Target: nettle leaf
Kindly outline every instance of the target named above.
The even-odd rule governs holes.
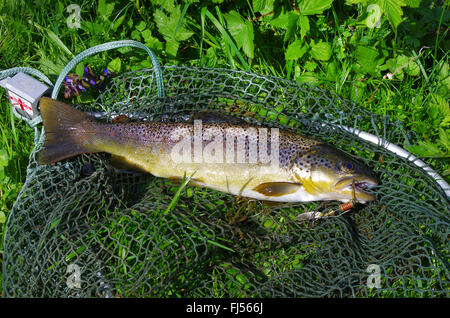
[[[358,46],[355,51],[355,56],[357,61],[360,66],[360,70],[364,73],[374,73],[376,69],[376,67],[382,63],[384,61],[378,59],[379,53],[375,48],[366,46]]]
[[[450,79],[449,68],[449,64],[447,63],[442,60],[439,64],[439,71],[438,76],[439,82],[439,86],[438,90],[439,94],[447,98],[449,98],[450,92]]]
[[[101,19],[105,20],[109,19],[108,18],[112,13],[114,9],[115,4],[113,3],[106,3],[106,0],[100,0],[97,9],[98,15]]]
[[[288,60],[295,60],[300,58],[306,53],[308,49],[307,47],[302,40],[296,40],[290,44],[287,49],[285,53],[285,59]]]
[[[121,60],[119,57],[114,59],[107,65],[107,68],[115,73],[120,73],[121,65]]]
[[[140,40],[141,35],[139,31],[137,30],[133,30],[131,33],[131,37],[133,40],[140,41],[141,39]]]
[[[275,0],[254,0],[253,3],[253,8],[255,12],[260,12],[261,14],[262,15],[267,14],[273,11],[274,11],[274,6]]]
[[[6,216],[4,212],[2,211],[0,211],[0,224],[6,223]]]
[[[295,80],[303,83],[308,83],[313,85],[317,85],[319,82],[318,78],[317,78],[315,73],[311,72],[306,72],[302,74],[296,77],[295,76]]]
[[[181,16],[181,6],[179,5],[171,9],[169,16],[162,10],[156,8],[154,15],[155,21],[157,25],[158,30],[163,36],[166,41],[166,52],[174,57],[177,53],[180,41],[184,41],[190,38],[194,33],[190,31],[184,27],[183,23],[179,24]]]
[[[316,68],[318,65],[317,63],[312,60],[309,61],[308,61],[304,64],[303,68],[308,71],[313,72]]]
[[[146,27],[146,23],[144,21],[140,21],[135,27],[138,31],[142,32]]]
[[[408,147],[408,150],[413,153],[421,157],[431,157],[436,158],[445,157],[445,153],[437,146],[439,145],[429,142],[419,141],[419,144],[417,145],[412,146]]]
[[[300,15],[297,25],[300,27],[301,38],[303,39],[305,35],[309,32],[310,28],[309,20],[307,16]]]
[[[264,10],[264,9],[266,5],[266,0],[253,0],[253,9],[255,12],[259,12],[263,10]]]
[[[338,69],[339,68],[338,63],[337,61],[333,59],[333,60],[326,65],[326,73],[327,79],[332,80],[336,80],[339,74]]]
[[[370,0],[346,0],[345,3],[347,4],[351,4],[349,5],[354,4],[365,3],[369,1]]]
[[[283,7],[282,7],[280,12],[273,16],[271,20],[270,21],[271,26],[276,27],[278,27],[287,30],[289,23],[289,15],[290,11],[287,11],[287,9]]]
[[[444,97],[437,94],[430,94],[433,102],[429,106],[427,110],[429,117],[435,121],[438,126],[445,127],[450,125],[450,108],[447,101]]]
[[[394,29],[395,30],[402,21],[402,17],[403,13],[401,6],[406,6],[406,4],[404,0],[377,0],[376,3],[379,6],[382,11],[386,16],[388,20]]]
[[[125,15],[120,16],[118,19],[117,18],[114,22],[112,28],[115,33],[117,30],[123,22],[125,18]]]
[[[311,53],[310,53],[313,58],[317,60],[326,61],[330,59],[332,54],[332,49],[330,44],[326,42],[320,41],[317,44],[313,41],[311,41]]]
[[[299,19],[300,15],[295,11],[291,11],[288,15],[288,22],[287,31],[285,35],[284,40],[286,42],[290,40],[294,35],[297,29],[297,22]]]
[[[299,9],[300,14],[305,15],[313,15],[322,13],[325,10],[331,7],[333,0],[302,0],[298,7]]]
[[[239,13],[235,11],[231,11],[223,15],[227,23],[227,28],[233,38],[236,42],[238,48],[243,50],[246,55],[250,58],[254,58],[254,39],[253,26],[251,22],[243,19]]]
[[[169,12],[171,12],[171,11],[175,5],[174,0],[152,0],[151,2],[156,5],[161,6],[161,7]]]
[[[408,6],[412,8],[418,8],[420,6],[421,0],[405,0],[407,6]]]
[[[447,152],[449,152],[450,154],[450,129],[447,129],[439,128],[439,136],[441,144],[446,148]]]
[[[393,73],[397,72],[394,76],[400,80],[403,80],[405,73],[412,76],[418,76],[420,73],[420,69],[417,63],[411,58],[402,54],[394,58],[389,59],[384,65],[379,68],[383,70],[388,68],[392,74]]]
[[[6,150],[4,149],[0,149],[0,167],[6,167],[8,164],[8,154]]]
[[[151,31],[148,29],[147,29],[143,31],[142,32],[141,34],[144,40],[146,45],[151,49],[157,51],[161,51],[163,48],[163,43],[160,42],[157,38],[153,37]]]

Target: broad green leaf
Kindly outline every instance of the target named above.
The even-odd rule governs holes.
[[[205,16],[209,18],[222,35],[226,41],[228,41],[230,46],[235,53],[245,69],[249,71],[251,69],[250,68],[243,56],[241,54],[239,50],[236,46],[229,34],[224,28],[220,22],[211,14],[211,12],[204,7],[201,11],[205,13]]]
[[[116,73],[120,73],[121,65],[121,61],[119,57],[117,58],[116,58],[109,63],[108,64],[107,68],[113,72]]]
[[[450,153],[450,129],[447,129],[439,128],[439,135],[440,141],[445,148],[448,150],[446,151]]]
[[[288,60],[295,60],[301,58],[306,52],[308,48],[307,47],[302,40],[297,40],[295,41],[289,45],[285,53],[285,59]]]
[[[346,2],[345,0],[346,4],[354,4],[365,3],[369,1],[370,0],[346,0]]]
[[[286,30],[288,28],[289,22],[289,15],[290,11],[287,11],[283,6],[277,16],[276,14],[270,21],[270,24],[275,27],[278,27]]]
[[[266,0],[253,0],[253,9],[255,12],[259,12],[263,10],[265,8],[266,4]]]
[[[311,51],[310,53],[313,58],[317,60],[325,61],[329,60],[332,54],[332,49],[329,43],[320,41],[321,42],[316,43],[312,41],[311,44]]]
[[[412,57],[408,57],[402,54],[397,57],[397,59],[396,63],[397,67],[401,67],[405,65],[407,65],[406,67],[402,68],[407,74],[414,76],[418,76],[420,73],[420,69],[416,62],[414,61]]]
[[[250,58],[254,58],[254,38],[253,27],[252,23],[246,20],[243,20],[239,13],[235,11],[231,11],[223,15],[227,23],[227,28],[232,36],[236,43],[238,48],[242,48],[245,54]]]
[[[450,98],[450,79],[449,68],[449,64],[445,62],[442,60],[439,64],[439,71],[438,75],[439,83],[439,88],[438,90],[439,94],[446,98]]]
[[[2,224],[6,223],[6,216],[4,212],[2,211],[0,211],[0,224]]]
[[[307,16],[300,15],[299,19],[298,20],[298,25],[300,28],[301,38],[303,39],[308,32],[309,32],[310,28],[309,20]]]
[[[421,0],[405,0],[407,6],[408,6],[412,8],[418,8],[420,6]]]
[[[125,15],[120,16],[118,19],[117,18],[114,22],[112,28],[114,32],[117,31],[117,30],[119,27],[123,22],[125,18]]]
[[[286,33],[284,39],[285,42],[288,42],[294,35],[296,31],[297,27],[297,22],[299,18],[299,14],[297,12],[293,11],[290,11],[288,17],[288,24]]]
[[[137,30],[133,30],[131,33],[131,38],[134,40],[139,41],[141,40],[140,36],[141,38],[141,33]]]
[[[4,167],[8,165],[8,154],[6,150],[4,149],[0,149],[0,167]]]
[[[300,14],[305,15],[313,15],[322,13],[325,10],[331,7],[333,0],[302,0],[302,2],[298,5]]]
[[[141,34],[144,40],[146,45],[151,49],[157,51],[161,51],[163,48],[163,43],[160,42],[157,38],[153,37],[150,30],[149,29],[145,29]]]
[[[209,67],[215,67],[218,59],[217,54],[214,48],[212,47],[211,47],[207,49],[205,57],[206,57],[206,66]]]
[[[258,1],[253,1],[253,6],[255,6],[255,2],[260,2],[257,4],[259,10],[255,10],[257,9],[254,7],[254,11],[258,12],[264,15],[265,14],[267,14],[273,11],[275,8],[274,9],[275,0],[256,0]],[[263,7],[262,2],[264,2],[264,6]]]
[[[175,6],[174,0],[152,0],[152,2],[153,4],[161,6],[161,7],[169,12],[171,12]]]
[[[314,85],[318,84],[319,82],[318,78],[316,77],[315,73],[311,72],[306,72],[301,75],[295,78],[296,80],[300,82],[307,83]]]
[[[317,63],[312,60],[309,60],[311,61],[307,61],[304,65],[303,68],[307,70],[308,71],[312,72],[316,69],[317,65]]]
[[[418,76],[420,73],[420,69],[416,62],[410,57],[406,56],[402,54],[394,58],[390,59],[379,69],[384,69],[388,68],[392,74],[396,72],[395,77],[400,80],[403,80],[405,73],[412,76]]]
[[[106,20],[112,14],[115,5],[114,2],[110,3],[107,3],[106,0],[99,0],[98,6],[97,9],[98,15],[102,20]]]
[[[75,73],[80,77],[78,78],[82,78],[84,74],[84,63],[79,63],[75,68]]]
[[[144,21],[140,21],[135,27],[138,31],[142,32],[146,27],[146,23]]]
[[[326,65],[326,71],[327,79],[332,80],[336,80],[339,73],[338,70],[338,62],[334,59]]]
[[[166,51],[170,54],[174,56],[176,55],[179,46],[178,42],[186,40],[190,38],[193,34],[193,32],[188,30],[184,26],[180,21],[181,17],[181,6],[179,5],[171,9],[170,15],[165,14],[162,10],[156,8],[154,15],[155,21],[157,25],[158,30],[163,36],[166,41]]]
[[[412,146],[408,147],[408,150],[413,153],[421,157],[432,157],[437,158],[444,157],[445,153],[435,144],[430,142],[419,141],[419,144],[417,145]]]
[[[179,42],[173,39],[168,39],[166,42],[166,44],[165,49],[167,53],[173,56],[176,56],[179,46]]]
[[[403,12],[401,7],[406,5],[405,1],[403,0],[377,0],[376,3],[379,6],[382,11],[386,16],[388,20],[394,29],[395,31],[400,23],[401,23],[402,19]]]
[[[378,62],[377,63],[377,58],[379,54],[379,53],[375,48],[366,46],[357,46],[356,50],[355,51],[355,56],[357,61],[360,66],[361,73],[374,73],[375,70]]]

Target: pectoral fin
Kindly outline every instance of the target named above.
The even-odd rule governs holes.
[[[303,185],[301,183],[279,182],[269,182],[267,183],[263,183],[253,188],[253,190],[262,194],[266,196],[275,197],[277,197],[294,193]]]

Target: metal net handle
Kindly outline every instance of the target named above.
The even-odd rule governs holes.
[[[151,59],[153,66],[153,70],[156,81],[157,89],[157,97],[164,97],[164,90],[161,67],[159,62],[156,56],[148,47],[141,43],[136,41],[130,40],[123,40],[119,41],[115,41],[109,42],[99,45],[92,47],[82,52],[73,58],[66,66],[61,72],[56,82],[52,92],[51,98],[56,99],[58,95],[58,93],[63,81],[68,73],[80,62],[85,58],[92,55],[105,51],[122,47],[133,47],[140,48],[146,51],[149,55]]]

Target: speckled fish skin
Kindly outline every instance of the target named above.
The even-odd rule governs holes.
[[[262,200],[282,202],[303,202],[321,200],[336,200],[346,202],[354,197],[361,202],[374,201],[374,195],[365,191],[364,188],[376,185],[378,181],[371,171],[336,148],[317,140],[302,136],[290,130],[279,129],[275,131],[242,123],[227,123],[222,120],[217,123],[206,122],[201,125],[201,136],[196,130],[194,123],[148,122],[134,122],[110,124],[101,122],[63,103],[47,98],[42,98],[40,104],[47,139],[38,158],[38,163],[45,164],[52,163],[81,153],[106,152],[118,157],[130,164],[158,177],[176,179],[193,175],[192,184],[231,194]],[[235,156],[238,150],[237,140],[241,136],[245,141],[245,161],[238,164],[235,159],[227,162],[227,140],[232,143]],[[278,152],[277,162],[249,162],[250,152],[256,150],[259,155],[261,145],[271,159],[273,149]],[[184,160],[173,160],[174,147],[179,147],[183,140],[187,141],[181,150],[190,150]],[[204,154],[216,155],[216,161],[204,161]],[[196,137],[201,139],[200,148],[196,147]],[[273,147],[272,136],[279,147]],[[251,142],[257,144],[256,148],[251,149]],[[266,138],[260,137],[264,131]]]

